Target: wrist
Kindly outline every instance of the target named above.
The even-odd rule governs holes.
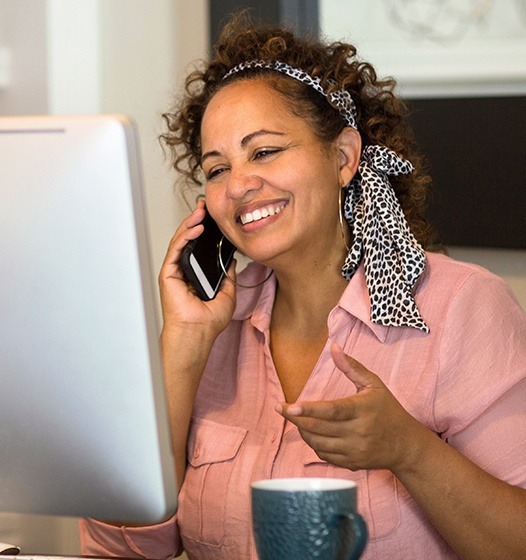
[[[406,435],[399,459],[391,470],[396,477],[403,482],[408,477],[414,477],[425,468],[425,464],[429,459],[437,445],[441,446],[443,443],[437,435],[412,417],[412,428],[406,431]]]
[[[170,324],[165,322],[162,327],[160,335],[161,343],[166,343],[176,341],[179,343],[203,343],[210,339],[214,340],[215,338],[213,330],[210,326],[196,323],[180,323]]]
[[[160,346],[165,372],[172,376],[178,372],[181,374],[203,370],[214,342],[217,336],[212,329],[204,325],[188,323],[189,324],[164,325],[160,335]]]

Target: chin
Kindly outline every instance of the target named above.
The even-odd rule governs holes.
[[[276,240],[272,243],[270,236],[269,236],[255,240],[251,243],[247,243],[245,246],[238,248],[239,252],[246,257],[251,260],[272,268],[280,262],[286,262],[287,258],[291,258],[289,246],[285,246],[282,241]],[[285,255],[285,261],[281,260]]]

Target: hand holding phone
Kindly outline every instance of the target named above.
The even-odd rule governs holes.
[[[222,233],[216,223],[207,212],[202,222],[204,229],[203,233],[196,239],[188,242],[183,250],[181,258],[181,266],[188,281],[194,288],[199,298],[205,301],[211,301],[217,294],[225,275],[223,268],[227,270],[233,258],[236,248]],[[221,254],[222,268],[219,259],[220,250]]]

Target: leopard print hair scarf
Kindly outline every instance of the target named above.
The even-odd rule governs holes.
[[[342,275],[349,281],[363,260],[370,301],[370,317],[373,322],[387,326],[410,326],[428,333],[429,329],[416,306],[413,295],[413,289],[426,264],[426,254],[410,230],[401,207],[389,180],[389,176],[412,173],[413,166],[390,149],[379,145],[367,145],[363,149],[357,174],[345,188],[344,215],[353,231],[353,242],[342,269]],[[230,70],[223,79],[248,69],[259,68],[274,70],[309,85],[325,97],[331,105],[339,111],[348,126],[357,129],[355,104],[349,92],[343,90],[327,93],[322,86],[320,79],[280,61],[265,61],[255,60],[241,63]]]

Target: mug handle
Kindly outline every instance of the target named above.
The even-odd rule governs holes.
[[[348,560],[358,560],[360,557],[364,549],[367,542],[368,533],[366,524],[362,516],[357,513],[347,514],[341,516],[352,525],[355,537],[354,547]]]

